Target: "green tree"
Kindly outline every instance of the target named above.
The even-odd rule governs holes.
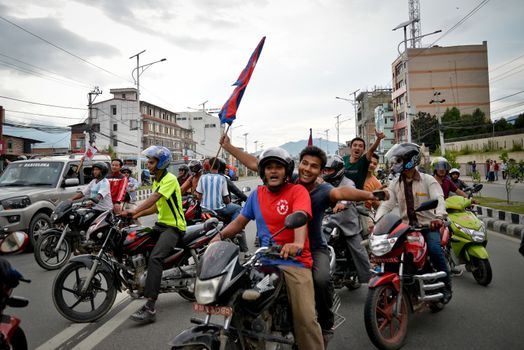
[[[505,184],[505,188],[507,196],[507,203],[510,203],[511,196],[511,192],[516,182],[524,182],[524,161],[519,161],[518,163],[515,159],[509,158],[508,151],[503,151],[499,157],[502,162],[506,162],[508,166],[506,180]]]
[[[515,129],[524,128],[524,112],[517,117],[517,118],[514,124],[514,127]]]
[[[500,118],[502,119],[497,120],[494,124],[495,131],[502,131],[509,130],[513,129],[513,126],[510,122],[509,124],[505,118]]]
[[[423,143],[433,152],[439,142],[438,127],[438,122],[436,117],[429,114],[430,113],[419,112],[416,117],[412,122],[412,139],[419,145]]]

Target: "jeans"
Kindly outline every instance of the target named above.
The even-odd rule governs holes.
[[[432,263],[437,270],[446,272],[447,276],[441,280],[448,286],[451,282],[451,281],[447,264],[442,249],[440,245],[440,232],[436,231],[427,231],[423,233],[427,244],[429,256]]]
[[[153,229],[153,234],[159,235],[158,241],[152,251],[149,260],[144,295],[147,298],[156,300],[158,296],[160,288],[163,268],[163,262],[165,258],[169,256],[181,237],[182,233],[178,228],[156,223]]]
[[[318,321],[323,331],[330,331],[334,324],[334,313],[332,312],[334,288],[331,279],[329,261],[329,252],[327,248],[322,248],[311,251],[313,262],[312,270],[315,295],[315,303],[318,317]]]
[[[217,213],[230,219],[230,222],[237,218],[240,213],[242,208],[239,204],[229,203],[223,208],[216,211]],[[243,230],[238,236],[239,247],[241,252],[248,252],[247,240],[246,239],[245,231]]]
[[[344,237],[346,244],[347,250],[349,253],[347,258],[349,267],[351,263],[353,263],[357,272],[360,283],[367,283],[371,277],[371,267],[368,254],[366,248],[361,245],[362,239],[361,235],[352,235],[354,236]]]

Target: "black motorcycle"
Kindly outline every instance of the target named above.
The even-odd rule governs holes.
[[[348,250],[345,238],[336,223],[332,219],[333,213],[332,209],[328,209],[324,216],[322,224],[322,231],[328,243],[328,246],[330,250],[330,266],[334,288],[339,289],[345,287],[351,290],[359,289],[360,284],[356,267],[353,261],[351,253]]]
[[[191,322],[198,325],[182,332],[169,343],[173,349],[250,349],[272,347],[282,349],[290,349],[294,346],[293,325],[283,273],[277,266],[264,266],[258,263],[260,258],[280,258],[280,246],[261,247],[245,264],[240,264],[239,249],[234,243],[223,241],[211,245],[203,255],[195,284],[195,292],[196,302],[193,306],[194,311],[207,314],[204,320],[192,318]],[[307,217],[301,213],[293,213],[286,218],[285,227],[273,235],[273,237],[286,228],[297,228],[307,223]],[[224,320],[222,324],[211,323],[211,315],[223,316]]]
[[[67,200],[62,202],[56,207],[51,216],[51,220],[53,227],[42,233],[38,240],[34,249],[34,254],[36,262],[43,268],[47,270],[53,270],[58,269],[65,265],[72,254],[87,253],[85,244],[87,241],[86,233],[89,227],[97,217],[100,212],[85,207],[88,201],[97,202],[97,199],[83,199],[82,201],[74,202]]]

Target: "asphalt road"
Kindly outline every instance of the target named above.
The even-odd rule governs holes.
[[[449,305],[440,313],[423,312],[413,315],[410,319],[408,339],[404,349],[522,349],[524,338],[521,327],[524,323],[524,259],[517,251],[519,242],[514,238],[491,232],[488,247],[494,276],[492,284],[485,288],[477,284],[469,272],[454,280],[454,295]],[[127,317],[142,305],[142,300],[131,301],[125,294],[118,295],[118,301],[109,314],[97,322],[86,324],[74,324],[66,320],[56,311],[51,298],[51,286],[56,272],[42,270],[35,262],[32,253],[6,257],[10,262],[27,277],[33,280],[31,284],[22,284],[15,290],[15,294],[27,297],[30,301],[29,307],[22,309],[8,309],[8,312],[20,316],[23,327],[28,337],[30,349],[168,349],[168,341],[184,329],[191,326],[189,320],[193,315],[191,304],[175,294],[162,294],[157,304],[158,308],[157,323],[139,326]],[[366,285],[355,291],[339,290],[342,303],[340,312],[347,320],[337,330],[329,349],[372,349],[373,347],[366,334],[363,317],[363,309],[367,292]],[[253,223],[247,228],[248,242],[252,244],[255,232]]]

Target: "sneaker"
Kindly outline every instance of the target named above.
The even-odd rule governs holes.
[[[324,345],[324,349],[327,349],[329,343],[332,339],[334,337],[334,333],[333,330],[324,330],[323,328],[322,333],[322,334]]]
[[[457,266],[452,266],[450,270],[451,274],[455,277],[459,277],[463,275],[463,270]]]
[[[144,306],[130,316],[130,319],[136,322],[143,323],[151,323],[156,321],[156,312],[155,310],[151,310],[147,307],[144,304]]]

